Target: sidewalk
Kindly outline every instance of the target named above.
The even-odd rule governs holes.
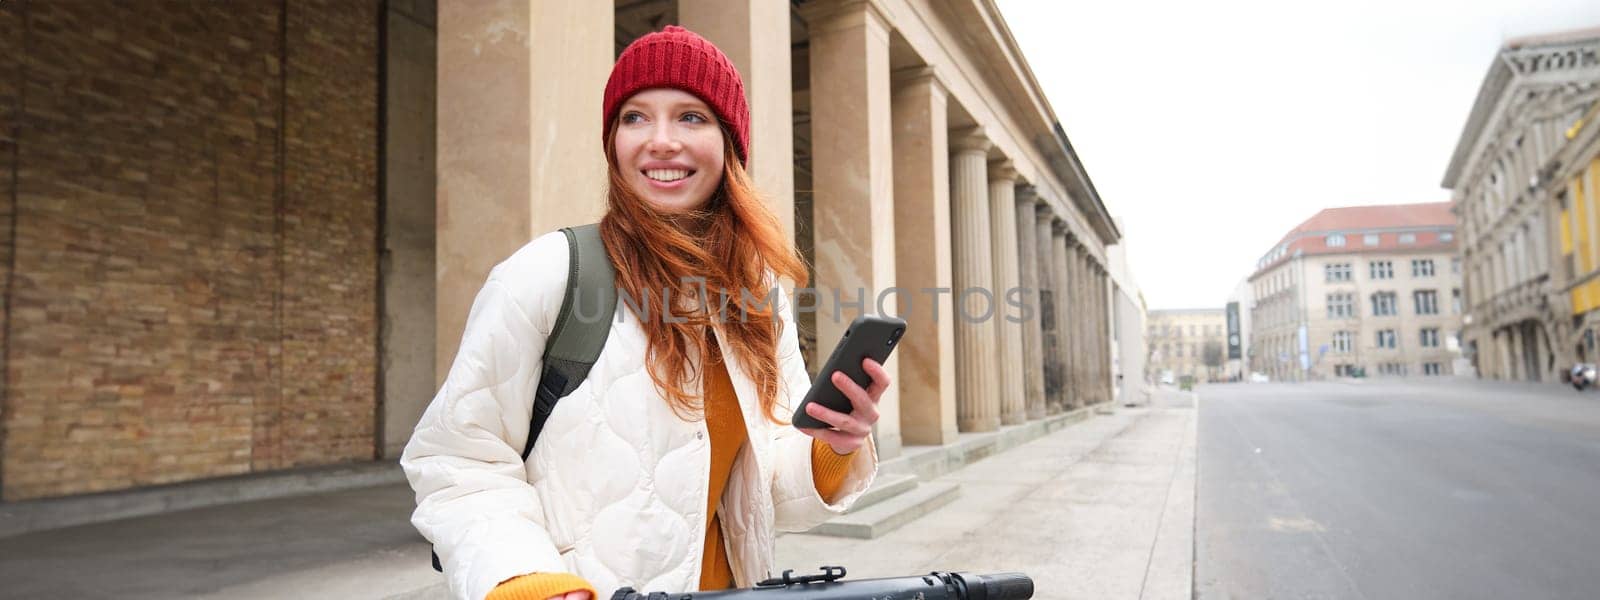
[[[939,479],[961,483],[962,497],[911,524],[873,540],[854,540],[795,534],[778,539],[778,563],[799,572],[811,572],[823,564],[847,566],[851,578],[900,576],[934,571],[1024,571],[1036,581],[1035,598],[1152,599],[1188,599],[1191,595],[1195,475],[1195,416],[1190,394],[1156,392],[1154,407],[1123,409],[1063,429]]]
[[[1156,406],[1126,409],[1088,419],[937,479],[961,484],[960,498],[899,529],[870,541],[791,533],[778,539],[780,567],[808,573],[823,564],[847,566],[851,578],[909,575],[933,570],[1022,571],[1036,579],[1036,598],[1189,598],[1192,574],[1195,416],[1187,394],[1156,392]],[[446,598],[442,578],[429,568],[427,547],[407,522],[412,505],[411,490],[402,484],[231,505],[0,538],[0,598],[72,597],[81,598]]]

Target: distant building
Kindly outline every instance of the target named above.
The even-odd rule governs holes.
[[[1554,381],[1575,361],[1596,361],[1596,330],[1600,322],[1600,214],[1600,114],[1600,32],[1599,28],[1525,38],[1506,43],[1491,63],[1441,185],[1452,191],[1453,209],[1464,235],[1465,285],[1468,301],[1464,339],[1481,377],[1504,380]]]
[[[1226,361],[1225,318],[1224,310],[1219,308],[1197,309],[1154,310],[1148,313],[1146,336],[1150,354],[1149,369],[1152,379],[1159,382],[1168,374],[1176,378],[1191,376],[1197,381],[1222,380],[1223,365]],[[1207,352],[1216,352],[1214,365],[1207,361]]]
[[[1456,373],[1462,306],[1460,262],[1456,257],[1455,222],[1448,202],[1336,208],[1323,210],[1292,230],[1260,260],[1249,280],[1255,301],[1251,313],[1251,370],[1267,374],[1274,382],[1361,376],[1439,375]]]

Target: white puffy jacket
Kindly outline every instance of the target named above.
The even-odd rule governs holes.
[[[504,579],[533,572],[571,572],[589,580],[606,600],[617,587],[631,586],[642,591],[693,591],[698,587],[705,536],[711,445],[704,420],[686,422],[675,415],[645,369],[646,340],[635,315],[620,302],[617,311],[628,311],[623,322],[613,322],[607,342],[586,380],[557,404],[526,464],[521,457],[546,340],[555,322],[567,283],[568,248],[563,233],[555,232],[536,238],[494,269],[473,303],[457,356],[442,387],[420,421],[400,461],[419,500],[412,522],[435,547],[454,596],[480,599]],[[841,512],[866,490],[876,473],[877,457],[870,441],[857,454],[837,501],[828,505],[813,487],[810,452],[813,439],[790,426],[776,426],[762,416],[754,384],[730,355],[725,359],[747,428],[748,441],[736,459],[718,511],[736,585],[745,587],[773,573],[775,530],[804,531]],[[778,293],[783,325],[778,347],[781,372],[779,415],[786,419],[810,386],[785,296]]]

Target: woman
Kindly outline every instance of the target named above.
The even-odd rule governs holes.
[[[807,410],[833,430],[798,430],[785,421],[810,386],[784,296],[774,306],[735,301],[724,320],[701,305],[664,319],[658,309],[635,314],[626,303],[587,379],[557,404],[526,463],[520,458],[544,346],[566,290],[567,245],[560,232],[540,236],[494,268],[472,307],[457,357],[400,461],[419,497],[413,523],[434,544],[454,595],[465,598],[582,600],[621,587],[677,591],[750,586],[773,571],[774,530],[802,531],[844,511],[870,485],[877,468],[870,436],[878,400],[890,381],[880,364],[866,362],[873,384],[865,390],[838,372],[832,380],[855,405],[848,415],[815,404]],[[677,298],[692,297],[699,286],[765,299],[781,275],[803,285],[805,268],[746,178],[749,115],[739,74],[710,42],[678,26],[639,38],[621,54],[605,87],[604,140],[610,176],[609,207],[600,227],[620,292],[661,309],[663,288]]]

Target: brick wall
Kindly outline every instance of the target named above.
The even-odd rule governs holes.
[[[373,458],[376,401],[377,5],[344,1],[106,2],[0,2],[0,33],[0,103],[22,107],[16,153],[0,155],[6,207],[15,202],[15,235],[0,222],[0,264],[10,265],[5,390],[0,458],[0,498],[7,501],[126,488],[215,476]]]

